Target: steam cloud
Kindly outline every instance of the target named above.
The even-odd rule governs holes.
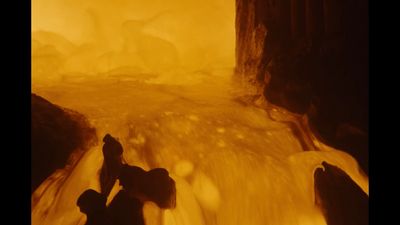
[[[234,67],[235,30],[234,25],[234,1],[230,0],[169,0],[118,0],[114,1],[98,0],[79,1],[75,0],[33,0],[32,5],[32,77],[34,83],[47,82],[76,76],[101,75],[108,76],[118,74],[163,74],[168,73],[179,74],[218,67]]]

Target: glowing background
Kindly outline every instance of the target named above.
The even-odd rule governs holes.
[[[234,23],[234,1],[220,0],[206,0],[202,1],[190,0],[181,1],[177,0],[168,1],[158,0],[141,1],[135,0],[119,0],[115,1],[97,0],[82,1],[74,0],[32,0],[32,55],[41,57],[34,57],[33,64],[33,79],[46,79],[43,77],[59,77],[63,75],[82,73],[93,74],[106,73],[118,68],[124,68],[125,70],[144,73],[166,73],[172,70],[200,70],[218,65],[230,67],[234,66],[234,48],[235,44]],[[45,58],[51,56],[52,60]]]

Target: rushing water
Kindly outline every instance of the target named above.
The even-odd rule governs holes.
[[[107,132],[119,138],[124,148],[124,158],[129,164],[142,166],[146,169],[157,167],[163,167],[169,170],[177,185],[177,208],[170,210],[160,210],[152,203],[145,204],[145,213],[147,224],[183,225],[296,225],[321,225],[326,224],[320,209],[314,205],[314,185],[313,174],[316,168],[321,167],[321,162],[326,161],[343,169],[368,194],[368,178],[359,173],[356,161],[346,153],[331,148],[316,141],[306,129],[302,129],[301,135],[295,135],[289,121],[293,124],[299,124],[295,116],[280,109],[265,109],[247,104],[239,99],[238,87],[233,84],[230,78],[231,70],[215,70],[211,72],[200,71],[189,74],[167,74],[156,76],[129,75],[97,78],[78,76],[40,86],[34,84],[33,91],[54,103],[83,113],[97,129],[99,140]],[[88,188],[99,190],[98,175],[102,163],[101,143],[89,150],[72,165],[62,170],[57,171],[38,188],[32,198],[32,225],[64,225],[83,224],[86,218],[79,210],[75,203],[79,195]],[[109,201],[118,190],[117,183],[110,196]]]

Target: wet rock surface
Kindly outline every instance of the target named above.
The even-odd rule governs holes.
[[[31,155],[32,159],[31,186],[31,193],[52,173],[57,169],[63,168],[66,164],[70,155],[74,150],[79,149],[84,150],[91,145],[96,142],[96,132],[94,128],[90,126],[87,120],[83,115],[73,111],[53,104],[36,94],[31,94]]]
[[[343,171],[336,167],[324,162],[325,172],[321,169],[317,169],[314,175],[315,179],[316,198],[316,202],[323,210],[328,225],[368,225],[368,205],[369,207],[368,197]]]

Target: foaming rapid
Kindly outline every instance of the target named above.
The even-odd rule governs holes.
[[[368,194],[368,178],[359,172],[357,162],[348,154],[319,143],[312,135],[296,136],[288,122],[299,123],[298,119],[286,111],[276,108],[269,113],[264,109],[247,104],[237,98],[236,87],[230,79],[231,69],[221,69],[204,73],[188,74],[192,79],[184,85],[174,85],[163,81],[162,75],[149,79],[140,80],[136,78],[129,80],[112,77],[100,79],[86,77],[73,81],[33,87],[33,91],[55,103],[78,111],[86,115],[101,136],[108,132],[119,138],[124,147],[124,158],[129,164],[142,166],[146,169],[157,167],[163,167],[169,170],[177,185],[177,207],[172,210],[159,210],[154,204],[148,203],[145,207],[146,224],[182,225],[186,224],[197,225],[273,224],[277,225],[310,224],[321,225],[326,223],[321,211],[315,204],[313,172],[325,161],[341,168]],[[101,143],[89,150],[70,167],[56,172],[43,183],[33,195],[32,208],[32,224],[58,224],[62,225],[83,224],[86,219],[75,204],[80,193],[89,188],[99,190],[98,175],[102,162]],[[111,194],[109,201],[118,190],[117,183]],[[312,143],[309,145],[300,144],[303,142]],[[286,120],[281,123],[277,118]]]

